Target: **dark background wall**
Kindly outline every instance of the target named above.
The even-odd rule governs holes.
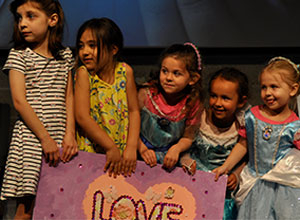
[[[94,17],[108,17],[115,21],[120,27],[124,35],[126,46],[135,47],[164,47],[174,43],[181,43],[189,40],[202,47],[289,47],[300,46],[300,27],[299,23],[300,19],[300,1],[296,0],[59,0],[65,13],[66,21],[67,25],[65,29],[65,44],[69,46],[74,46],[75,39],[78,28],[84,21]],[[0,48],[10,48],[9,40],[11,39],[13,19],[8,9],[9,5],[13,0],[0,0]]]

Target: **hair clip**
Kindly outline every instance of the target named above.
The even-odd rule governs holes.
[[[277,61],[285,61],[289,63],[295,70],[299,75],[299,65],[297,65],[289,59],[281,56],[277,56],[279,57],[274,57],[267,63],[270,64]]]
[[[188,42],[184,43],[184,45],[188,45],[192,47],[194,50],[197,56],[198,68],[199,72],[202,68],[201,65],[201,57],[199,51],[196,46],[192,43],[191,42]]]

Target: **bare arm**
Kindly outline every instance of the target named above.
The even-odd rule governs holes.
[[[9,80],[11,91],[13,103],[16,110],[18,111],[28,128],[33,131],[33,132],[40,141],[47,161],[48,161],[50,166],[56,166],[59,160],[59,150],[57,144],[50,136],[48,132],[39,119],[33,109],[27,101],[26,96],[25,81],[24,74],[16,70],[9,70]]]
[[[163,166],[164,166],[169,169],[176,165],[177,162],[179,158],[180,153],[181,153],[189,149],[193,142],[194,137],[196,132],[195,132],[198,127],[199,126],[193,125],[189,125],[191,126],[186,127],[184,132],[183,137],[181,137],[177,144],[173,145],[168,151],[164,159],[164,161]]]
[[[140,138],[139,137],[138,149],[139,153],[145,162],[145,163],[151,167],[156,166],[157,164],[157,159],[155,153],[152,149],[148,149],[148,147],[144,144]],[[139,109],[141,110],[144,106],[147,94],[145,88],[141,88],[138,93],[138,97]]]
[[[174,145],[170,148],[165,156],[163,164],[163,166],[169,169],[176,165],[177,162],[179,158],[179,154],[182,152],[186,151],[192,144],[192,139],[186,137],[182,137],[178,142],[178,143]]]
[[[66,92],[66,112],[67,116],[66,125],[66,130],[64,138],[62,145],[63,147],[63,151],[61,157],[62,161],[64,162],[68,162],[73,156],[77,154],[78,150],[78,147],[75,138],[75,124],[74,105],[73,84],[72,75],[71,70],[68,74],[68,78]]]
[[[104,130],[100,128],[96,121],[90,116],[90,92],[89,77],[88,73],[85,68],[80,68],[76,76],[75,91],[75,117],[77,122],[80,126],[86,133],[90,139],[105,149],[106,153],[106,164],[104,168],[105,171],[108,170],[109,174],[115,173],[115,174],[119,172],[120,166],[121,156],[119,150],[113,141]]]
[[[235,145],[230,154],[226,160],[223,165],[213,170],[212,172],[216,173],[216,181],[221,174],[227,174],[246,154],[247,152],[247,141],[245,138],[241,137],[240,136],[239,142]]]
[[[123,163],[122,172],[125,176],[129,175],[130,176],[132,172],[135,172],[136,164],[137,152],[137,148],[139,139],[140,127],[140,117],[139,106],[138,102],[136,86],[135,84],[133,71],[131,67],[127,65],[126,64],[127,74],[127,85],[126,85],[128,105],[129,117],[129,126],[127,144],[125,149],[123,153]]]

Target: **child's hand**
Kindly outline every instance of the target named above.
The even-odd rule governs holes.
[[[56,142],[55,142],[50,136],[46,138],[41,140],[41,143],[44,154],[45,155],[46,163],[49,163],[49,166],[57,166],[58,163],[60,158],[59,151],[59,149]]]
[[[228,169],[224,166],[224,163],[222,166],[218,167],[211,171],[216,174],[215,177],[215,181],[217,181],[220,175],[221,176],[222,174],[226,174],[228,173]]]
[[[154,151],[150,149],[146,148],[148,149],[146,149],[142,152],[140,152],[141,155],[146,164],[150,166],[151,167],[153,167],[157,165],[157,159]]]
[[[106,163],[104,167],[104,172],[108,171],[110,177],[113,175],[115,177],[120,174],[121,168],[121,157],[119,149],[116,147],[112,147],[106,151]]]
[[[176,164],[179,158],[179,155],[180,153],[175,146],[175,145],[171,147],[168,151],[164,158],[163,165],[163,167],[168,168],[166,169],[170,169],[173,168]]]
[[[227,183],[227,188],[230,190],[234,190],[236,188],[238,181],[237,176],[233,173],[232,173],[228,176]]]
[[[191,175],[194,175],[196,171],[196,161],[194,160],[192,160],[190,164],[190,165],[183,164],[182,167],[184,171],[185,172],[186,172]]]
[[[154,151],[150,149],[148,149],[148,148],[144,143],[140,141],[140,145],[138,149],[141,156],[145,162],[145,163],[151,167],[153,167],[157,165],[157,159]]]
[[[122,163],[121,172],[125,177],[130,176],[131,176],[131,173],[134,173],[136,168],[136,164],[137,156],[136,150],[131,150],[131,149],[127,147],[124,151],[123,154],[123,158]]]
[[[196,171],[196,161],[190,157],[191,156],[187,153],[183,154],[180,158],[180,163],[184,171],[185,172],[186,172],[191,175],[194,175]]]
[[[72,157],[78,153],[78,146],[76,141],[73,135],[66,134],[62,143],[63,151],[62,150],[61,160],[64,162],[69,162],[72,158]]]

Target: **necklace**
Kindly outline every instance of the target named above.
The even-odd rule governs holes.
[[[147,90],[147,95],[149,96],[150,100],[154,107],[159,113],[160,114],[164,117],[168,119],[174,120],[178,118],[180,116],[181,116],[182,113],[185,109],[185,104],[178,115],[174,116],[170,116],[165,114],[161,111],[159,107],[155,102],[153,99],[153,98],[148,88]]]
[[[259,176],[258,170],[257,157],[257,128],[258,124],[257,119],[255,119],[255,123],[254,138],[254,159],[256,175]],[[286,124],[284,124],[280,131],[276,142],[276,146],[272,157],[272,169],[274,166],[274,164],[277,152],[279,147],[280,141],[281,136],[286,126]],[[270,126],[266,126],[263,130],[263,138],[266,140],[268,140],[270,139],[271,132],[270,134],[267,139],[265,139],[265,131],[269,129],[271,129],[271,131],[272,133],[272,127]]]

